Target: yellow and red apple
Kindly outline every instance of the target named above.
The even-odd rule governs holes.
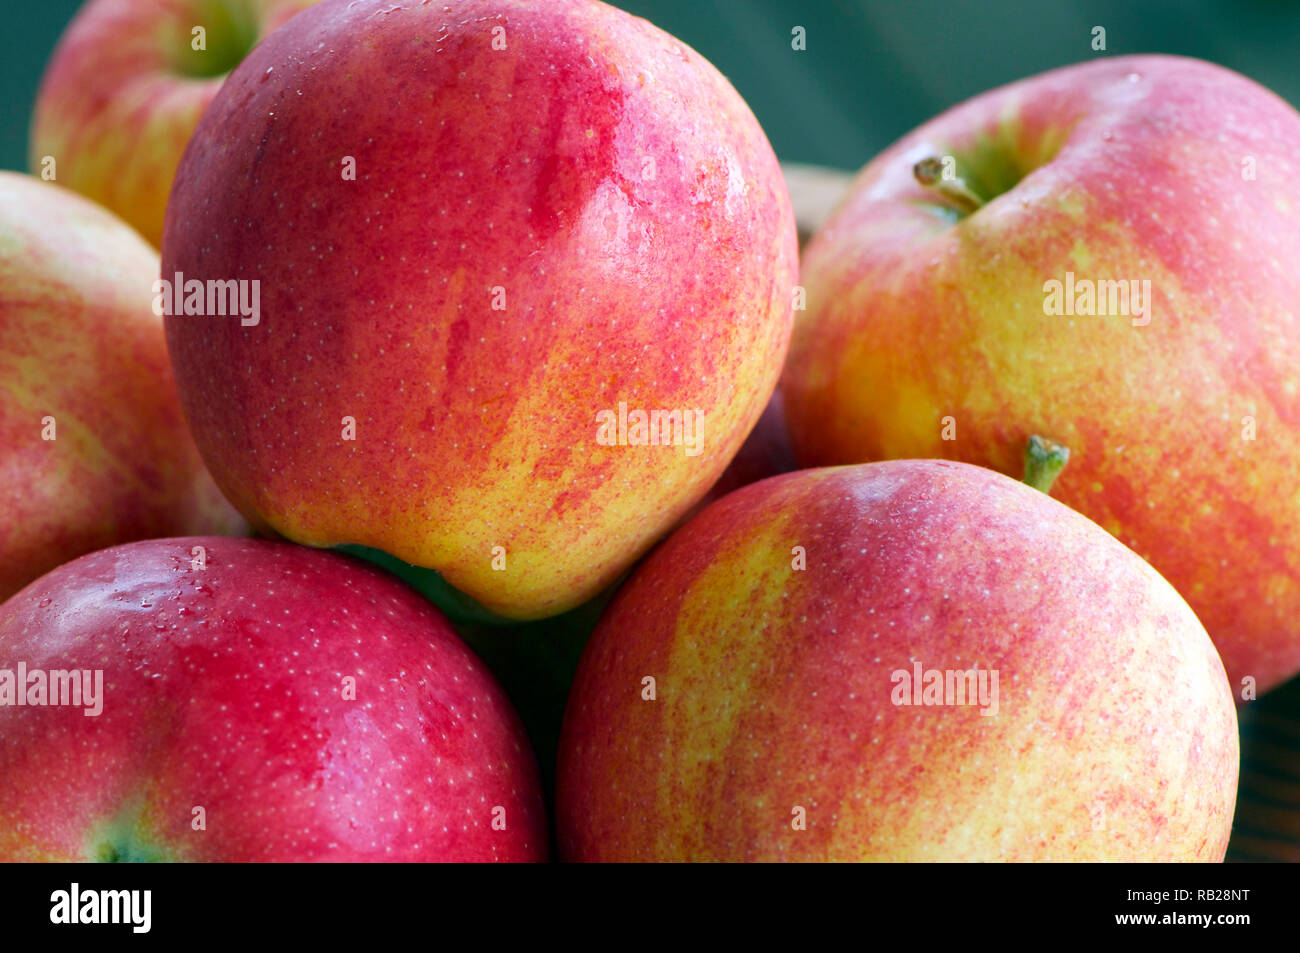
[[[161,240],[165,206],[176,167],[200,116],[231,70],[266,33],[315,0],[89,0],[63,34],[43,77],[35,108],[28,153],[32,171],[85,195],[118,214],[157,248]]]
[[[792,473],[745,487],[715,503],[658,547],[617,594],[584,652],[567,706],[558,764],[557,825],[562,853],[570,860],[967,860],[1222,860],[1230,833],[1238,771],[1237,721],[1232,695],[1215,648],[1187,604],[1149,565],[1090,521],[1039,491],[984,468],[946,461],[895,461]]]
[[[161,319],[151,311],[151,289],[158,272],[158,254],[121,220],[73,192],[23,175],[0,172],[0,559],[0,600],[49,570],[89,551],[132,540],[185,533],[232,533],[248,530],[209,478],[186,427],[168,360]]]
[[[1300,114],[1268,90],[1226,69],[1188,58],[1141,56],[1112,58],[1061,69],[983,94],[911,132],[862,169],[847,200],[806,249],[803,265],[809,307],[796,324],[782,386],[796,455],[805,467],[896,458],[945,457],[1018,474],[1025,437],[1034,432],[1068,445],[1071,461],[1052,492],[1143,556],[1184,596],[1214,639],[1240,698],[1279,684],[1300,669],[1300,489],[1300,268]]]
[[[170,314],[166,332],[184,406],[203,457],[231,501],[256,525],[313,547],[355,543],[429,569],[497,615],[519,619],[546,617],[579,605],[613,582],[713,485],[764,410],[788,345],[798,241],[789,198],[769,142],[735,89],[696,52],[644,21],[592,0],[403,5],[325,0],[274,32],[233,72],[201,121],[177,174],[163,238],[163,278],[176,282],[259,281],[261,319],[255,326],[221,315]]]
[[[213,536],[138,542],[87,555],[40,578],[0,608],[0,861],[521,861],[546,859],[549,836],[534,757],[510,703],[491,676],[436,609],[393,577],[349,557],[281,543]]]

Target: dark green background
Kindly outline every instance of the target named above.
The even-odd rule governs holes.
[[[856,168],[903,133],[944,108],[999,84],[1056,66],[1100,55],[1158,51],[1197,56],[1229,66],[1265,84],[1293,103],[1300,103],[1300,4],[1291,0],[1193,0],[1086,2],[1045,0],[652,0],[622,0],[617,5],[645,17],[692,45],[723,71],[750,103],[782,159]],[[43,67],[61,31],[80,4],[77,0],[5,0],[4,30],[0,31],[0,72],[4,93],[0,168],[25,168],[26,137],[32,103]],[[1094,25],[1107,28],[1107,54],[1094,54],[1089,47]],[[808,50],[796,53],[789,45],[794,24],[806,27]]]

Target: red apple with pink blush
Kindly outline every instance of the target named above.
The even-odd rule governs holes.
[[[1214,640],[1241,702],[1300,673],[1300,554],[1295,477],[1300,471],[1300,268],[1296,183],[1300,180],[1300,113],[1272,92],[1222,67],[1179,56],[1108,57],[1037,76],[976,96],[909,133],[865,166],[845,201],[803,252],[808,311],[799,313],[782,384],[796,455],[804,467],[900,458],[951,458],[1017,475],[1026,438],[1035,433],[1068,446],[1071,461],[1051,491],[1146,559],[1185,597]]]
[[[1231,829],[1238,772],[1238,720],[1220,657],[1187,604],[1151,567],[1089,520],[1037,490],[983,468],[943,461],[894,461],[787,473],[738,490],[703,511],[653,552],[617,594],[585,649],[569,698],[559,750],[556,823],[563,857],[580,861],[1222,861]]]
[[[614,582],[709,490],[735,454],[772,394],[787,345],[797,271],[797,238],[789,197],[770,145],[741,97],[704,58],[649,23],[592,0],[415,4],[324,0],[267,37],[231,75],[201,121],[177,173],[163,237],[163,279],[175,282],[258,281],[261,321],[253,327],[227,317],[171,313],[166,320],[168,343],[188,421],[217,483],[253,525],[310,546],[360,545],[432,571],[498,617],[533,620],[575,608]]]
[[[132,543],[88,555],[48,573],[0,607],[0,860],[406,861],[538,861],[546,858],[549,834],[533,755],[507,697],[438,611],[403,584],[359,560],[284,543],[213,537],[193,537]]]
[[[315,0],[87,0],[64,32],[45,70],[35,106],[29,148],[30,170],[85,195],[116,213],[157,248],[161,242],[164,212],[176,167],[202,113],[215,96],[226,76],[261,38]]]
[[[116,216],[65,188],[24,175],[0,171],[0,601],[41,575],[76,556],[119,543],[180,533],[247,533],[247,526],[225,500],[206,471],[184,421],[167,355],[161,319],[150,311],[150,288],[158,273],[158,254]]]

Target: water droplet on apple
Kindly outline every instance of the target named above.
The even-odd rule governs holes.
[[[46,608],[50,605],[52,600],[47,597],[45,597],[40,600],[38,604],[40,608]]]
[[[1126,82],[1134,83],[1140,81],[1141,77],[1141,73],[1133,72],[1126,75]]]

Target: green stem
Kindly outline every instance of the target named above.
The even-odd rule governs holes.
[[[1045,493],[1050,493],[1051,487],[1069,459],[1069,449],[1062,444],[1034,435],[1029,438],[1025,453],[1025,474],[1023,482]]]
[[[930,156],[914,164],[913,175],[918,183],[943,197],[967,214],[976,211],[984,205],[984,199],[971,189],[960,176],[945,178],[943,174],[944,163],[938,156]]]

